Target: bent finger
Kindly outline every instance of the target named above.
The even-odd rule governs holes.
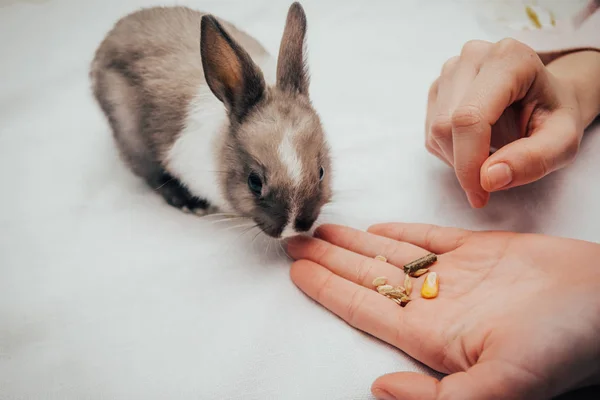
[[[481,184],[488,192],[503,190],[533,182],[569,164],[575,157],[578,151],[581,138],[575,121],[566,110],[559,110],[529,137],[519,139],[501,148],[484,163],[481,169]]]
[[[543,66],[539,60],[534,57],[525,57],[533,52],[524,45],[513,45],[513,41],[501,41],[485,59],[476,78],[471,86],[454,111],[452,117],[454,156],[454,162],[457,178],[465,191],[473,207],[482,207],[486,204],[490,194],[484,190],[480,182],[480,171],[483,164],[489,155],[492,125],[496,123],[506,108],[526,95],[536,80]]]

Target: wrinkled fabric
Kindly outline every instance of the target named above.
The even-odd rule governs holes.
[[[537,52],[546,64],[559,57],[574,51],[587,50],[591,50],[600,51],[600,0],[589,0],[587,4],[568,18],[565,18],[557,21],[554,27],[541,30],[537,29],[527,30],[521,31],[513,35],[514,38],[528,45]]]
[[[326,400],[371,399],[370,384],[380,375],[398,370],[437,374],[395,349],[353,328],[305,296],[289,279],[289,261],[277,245],[243,229],[242,222],[198,217],[173,209],[129,172],[118,159],[108,125],[91,95],[87,69],[96,47],[116,20],[139,6],[157,4],[143,1],[16,0],[0,3],[0,252],[0,399],[50,400],[111,399],[322,399]],[[335,199],[320,220],[363,228],[382,221],[422,222],[476,229],[499,229],[550,234],[594,241],[600,241],[600,185],[596,184],[600,163],[600,132],[597,125],[588,130],[574,164],[533,184],[493,195],[487,208],[472,210],[452,171],[425,151],[423,131],[428,90],[445,60],[459,53],[463,44],[470,39],[499,40],[477,21],[470,2],[426,1],[338,1],[304,0],[308,21],[308,49],[312,100],[322,118],[333,151]],[[276,55],[290,1],[209,0],[179,1],[221,15],[256,37]]]

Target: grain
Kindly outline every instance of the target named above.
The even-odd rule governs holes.
[[[417,278],[423,275],[428,272],[429,272],[429,269],[426,268],[415,271],[412,275],[412,276]]]
[[[375,278],[372,283],[376,288],[378,292],[387,298],[393,301],[397,304],[403,307],[411,301],[405,287],[401,286],[393,286],[387,283],[387,277],[383,276]],[[412,290],[412,283],[409,281],[411,288]]]
[[[399,288],[392,288],[394,289],[385,292],[384,294],[387,296],[397,298],[401,298],[405,296],[405,292],[402,290],[397,289]]]
[[[377,291],[381,294],[384,294],[390,291],[394,290],[394,287],[386,284],[387,285],[382,285],[377,287]]]
[[[421,290],[421,295],[423,298],[430,299],[437,297],[439,290],[439,280],[438,276],[436,272],[430,272],[426,277],[423,283]]]
[[[387,283],[387,277],[383,276],[379,277],[378,277],[373,280],[372,284],[376,287],[384,285]]]
[[[387,258],[381,255],[377,255],[375,258],[375,259],[383,262],[387,262]]]
[[[404,285],[406,293],[410,296],[410,295],[412,292],[412,282],[410,277],[407,273],[407,275],[405,275]]]

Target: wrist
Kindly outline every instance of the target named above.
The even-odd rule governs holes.
[[[552,75],[565,85],[572,88],[581,117],[582,127],[583,129],[587,128],[600,113],[600,51],[588,50],[584,51],[580,51],[566,55],[548,64],[547,69]]]

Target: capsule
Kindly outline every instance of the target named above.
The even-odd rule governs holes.
[[[383,276],[379,277],[378,277],[373,280],[372,284],[377,287],[380,286],[385,285],[387,282],[387,277]]]
[[[405,275],[404,287],[405,287],[406,294],[409,295],[412,293],[412,284],[409,274]]]
[[[385,294],[389,292],[394,290],[394,287],[388,284],[384,285],[382,285],[377,287],[377,291],[381,294]]]
[[[439,280],[438,276],[436,272],[431,272],[426,276],[421,289],[421,295],[423,298],[430,299],[437,297],[439,290]]]

